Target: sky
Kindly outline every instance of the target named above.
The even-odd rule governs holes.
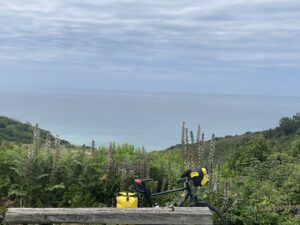
[[[19,90],[37,88],[57,88],[105,90],[213,93],[224,94],[288,96],[300,96],[300,10],[300,0],[142,0],[0,0],[0,90]]]

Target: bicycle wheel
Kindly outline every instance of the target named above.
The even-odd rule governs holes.
[[[207,202],[201,201],[202,202],[197,202],[196,204],[196,208],[197,207],[207,207],[217,215],[220,219],[223,225],[228,225],[228,224],[221,212],[215,207],[211,205]],[[188,206],[191,207],[195,206],[194,204],[192,205]]]

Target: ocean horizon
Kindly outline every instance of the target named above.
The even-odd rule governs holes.
[[[41,128],[48,130],[54,135],[59,134],[61,138],[77,145],[90,145],[94,139],[97,146],[107,146],[111,140],[119,144],[129,143],[139,147],[143,146],[148,150],[161,150],[180,143],[182,122],[185,121],[188,128],[194,131],[195,136],[199,123],[206,139],[210,139],[213,133],[218,137],[223,137],[229,135],[238,135],[247,132],[254,132],[276,127],[280,119],[285,116],[291,116],[300,111],[300,97],[278,96],[262,96],[240,95],[181,93],[176,93],[125,91],[110,91],[63,89],[40,89],[36,90],[20,90],[16,91],[0,90],[0,114],[23,122],[38,123]]]

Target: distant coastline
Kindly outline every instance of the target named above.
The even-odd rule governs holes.
[[[56,95],[54,94],[88,95],[93,95],[102,93],[111,94],[121,94],[140,95],[138,94],[154,96],[155,95],[186,95],[217,96],[240,97],[254,97],[287,98],[300,98],[300,96],[289,95],[285,95],[251,94],[224,93],[220,92],[221,93],[195,92],[188,92],[160,91],[156,91],[138,90],[104,89],[98,89],[72,88],[42,87],[38,86],[26,87],[27,88],[21,87],[16,87],[14,88],[8,88],[2,87],[0,90],[0,94],[14,94],[18,93],[31,94],[49,94]]]
[[[291,116],[300,111],[300,97],[288,97],[233,95],[210,94],[174,93],[115,91],[90,91],[66,89],[35,89],[24,91],[0,91],[0,100],[2,104],[0,111],[1,115],[17,119],[24,122],[38,123],[44,128],[77,145],[88,144],[94,139],[97,145],[106,145],[111,141],[118,143],[127,143],[143,146],[150,150],[163,149],[180,142],[181,122],[185,120],[189,127],[195,130],[199,123],[208,140],[213,132],[218,137],[242,134],[248,131],[258,131],[276,127],[279,119],[284,116]]]

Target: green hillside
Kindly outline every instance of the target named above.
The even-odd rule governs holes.
[[[29,123],[24,123],[8,118],[9,117],[0,116],[0,141],[2,140],[15,143],[18,144],[31,144],[33,135],[34,127]],[[43,143],[46,139],[47,133],[50,132],[42,129],[40,131],[40,138]],[[62,144],[69,145],[70,143],[64,140],[62,140]],[[53,141],[54,140],[54,136],[51,136]]]
[[[300,135],[300,113],[296,113],[293,117],[289,118],[290,117],[285,117],[281,118],[279,122],[277,127],[268,129],[264,131],[250,132],[240,135],[221,137],[216,137],[215,140],[216,148],[215,155],[215,159],[223,161],[228,158],[234,153],[239,151],[254,137],[258,135],[262,135],[268,141],[270,145],[275,146],[275,145],[279,148],[286,146],[288,146],[291,141],[296,138]],[[179,151],[182,147],[181,143],[171,147],[165,150],[167,151]],[[210,140],[205,142],[205,159],[207,159],[210,146]],[[192,145],[190,143],[189,148],[191,149],[196,148],[196,144]]]

